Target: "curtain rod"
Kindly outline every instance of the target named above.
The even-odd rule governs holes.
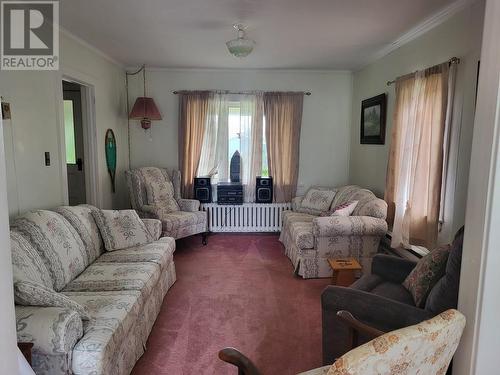
[[[460,63],[460,59],[456,57],[452,57],[452,58],[448,60],[448,64],[450,65],[454,64],[458,64]],[[396,81],[397,80],[393,80],[391,81],[387,81],[387,86],[389,86],[395,83]]]
[[[252,94],[256,92],[257,91],[238,91],[218,90],[177,90],[172,92],[172,93],[177,95],[178,94],[191,92],[196,91],[207,91],[220,93],[229,94],[239,95]],[[297,91],[284,91],[282,92],[301,93],[305,95],[310,97],[311,93],[312,92]],[[270,91],[270,93],[277,92],[281,92],[279,91]]]

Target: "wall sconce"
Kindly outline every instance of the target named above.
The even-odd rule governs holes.
[[[145,66],[143,65],[137,72],[133,73],[127,73],[127,75],[133,75],[138,74],[142,69],[143,75],[143,96],[137,98],[131,111],[129,115],[129,119],[136,120],[140,120],[141,126],[144,130],[150,129],[152,120],[162,120],[162,117],[152,97],[146,97],[146,83]]]

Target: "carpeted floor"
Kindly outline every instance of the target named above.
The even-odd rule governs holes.
[[[237,375],[236,368],[219,360],[217,356],[218,350],[227,346],[234,346],[251,358],[264,375],[282,375],[293,374],[321,366],[321,320],[320,297],[321,291],[329,283],[329,279],[304,280],[293,275],[292,265],[283,252],[283,248],[276,235],[234,234],[215,234],[210,236],[208,246],[202,247],[199,236],[178,242],[174,257],[177,273],[177,281],[167,294],[160,313],[148,341],[147,350],[133,370],[133,375],[146,374],[193,375],[197,374]]]

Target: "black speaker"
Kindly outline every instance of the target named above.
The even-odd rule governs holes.
[[[256,179],[256,198],[255,203],[272,203],[273,199],[273,182],[272,177],[265,177],[258,176]]]
[[[212,190],[211,181],[210,177],[194,177],[194,198],[202,203],[212,203]]]

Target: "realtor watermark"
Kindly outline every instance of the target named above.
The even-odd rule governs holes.
[[[59,70],[59,1],[8,1],[1,1],[1,40],[0,69],[5,70]]]

